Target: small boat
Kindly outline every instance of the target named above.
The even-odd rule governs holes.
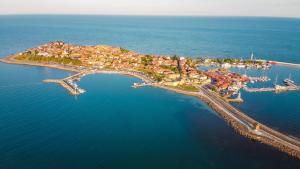
[[[284,80],[285,85],[290,86],[295,84],[296,83],[292,80],[291,79],[291,75],[290,73],[289,78],[285,79]]]

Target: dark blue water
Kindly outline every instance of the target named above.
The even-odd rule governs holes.
[[[82,79],[80,86],[89,92],[74,98],[62,88],[56,85],[39,83],[44,79],[65,77],[71,73],[52,69],[15,65],[0,64],[0,168],[106,168],[110,169],[123,168],[235,168],[300,168],[300,161],[267,146],[251,141],[238,135],[215,113],[197,99],[154,88],[131,89],[131,84],[140,80],[134,78],[114,75],[91,75]],[[300,63],[298,55],[300,51],[300,21],[295,19],[257,18],[210,18],[176,17],[127,17],[95,16],[0,16],[0,56],[2,57],[48,41],[61,40],[78,44],[108,44],[125,47],[144,53],[167,54],[178,54],[194,56],[218,56],[246,56],[252,51],[268,59],[293,61]],[[300,96],[298,92],[283,94],[243,94],[247,102],[239,106],[250,115],[255,118],[290,134],[299,136],[299,114],[298,105]],[[289,72],[293,71],[293,77],[299,81],[299,70],[287,68],[274,68],[270,74],[280,71],[279,77],[288,76]]]
[[[250,57],[251,51],[258,57],[270,59],[300,63],[300,19],[278,18],[267,18],[201,17],[148,17],[130,16],[126,17],[106,16],[0,16],[1,56],[20,51],[33,46],[51,41],[60,40],[72,43],[89,45],[96,44],[106,44],[125,47],[140,52],[158,54],[173,54],[195,56],[217,56]]]

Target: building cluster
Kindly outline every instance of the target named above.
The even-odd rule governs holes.
[[[188,85],[192,86],[208,84],[218,91],[222,94],[226,94],[239,91],[245,83],[249,81],[248,77],[233,73],[223,69],[215,69],[204,72],[197,69],[197,65],[196,61],[190,58],[173,56],[174,57],[166,56],[145,55],[136,53],[122,48],[102,45],[92,46],[84,46],[67,44],[63,42],[52,42],[35,48],[29,49],[19,55],[28,54],[41,57],[64,58],[79,60],[81,64],[80,66],[95,69],[130,71],[134,71],[143,73],[154,80],[168,86],[173,86]],[[224,67],[229,67],[236,64],[241,65],[241,61],[240,63],[233,62],[229,63],[226,60],[223,64]],[[204,62],[211,63],[216,62],[212,60],[204,60]]]
[[[134,71],[138,71],[147,74],[152,78],[165,84],[174,86],[186,84],[190,85],[210,82],[206,75],[201,71],[196,68],[195,61],[189,58],[173,56],[174,57],[166,56],[157,56],[140,54],[118,47],[100,45],[94,46],[83,46],[67,44],[63,42],[51,42],[36,48],[28,49],[25,53],[36,56],[44,57],[65,58],[77,60],[81,60],[82,66],[97,69],[123,70]]]
[[[206,72],[205,71],[205,75],[212,79],[211,87],[212,87],[223,95],[230,95],[234,93],[239,91],[248,81],[249,83],[249,79],[246,75],[242,75],[235,73],[230,72],[226,70],[220,69],[213,69],[215,70],[210,70]]]
[[[263,60],[253,60],[253,58],[250,59],[252,60],[234,59],[229,59],[231,58],[226,59],[222,59],[218,58],[219,59],[204,59],[203,62],[204,64],[215,65],[226,69],[233,68],[250,68],[263,69],[267,69],[271,68],[272,64],[270,62]]]

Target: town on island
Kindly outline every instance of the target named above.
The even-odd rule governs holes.
[[[243,102],[240,90],[244,90],[247,92],[283,92],[300,90],[300,88],[290,77],[283,80],[283,85],[276,84],[267,88],[251,88],[247,87],[247,83],[264,82],[272,80],[268,76],[254,77],[229,71],[231,67],[254,69],[269,69],[275,64],[279,64],[287,66],[300,66],[296,64],[254,59],[253,53],[248,60],[229,58],[222,59],[218,58],[196,58],[173,56],[149,55],[141,54],[119,47],[114,47],[105,45],[87,46],[68,44],[60,41],[52,42],[33,48],[28,49],[23,52],[9,56],[0,60],[2,62],[10,64],[20,64],[53,68],[76,72],[74,75],[61,79],[47,79],[43,81],[46,83],[56,83],[64,87],[73,95],[79,95],[86,92],[75,83],[82,77],[89,74],[101,73],[106,74],[119,74],[137,77],[143,81],[142,83],[134,83],[132,87],[136,88],[146,86],[161,88],[179,93],[197,97],[206,103],[230,124],[238,133],[249,138],[271,146],[298,158],[300,158],[300,143],[299,139],[277,131],[253,119],[230,104],[230,102]],[[208,70],[201,70],[200,66],[209,66]]]

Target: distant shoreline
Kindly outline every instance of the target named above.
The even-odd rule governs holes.
[[[300,18],[300,17],[294,16],[267,16],[243,15],[245,16],[239,15],[235,16],[231,15],[188,15],[157,15],[137,14],[81,14],[67,13],[69,14],[59,13],[56,14],[48,13],[37,14],[33,13],[9,13],[5,14],[0,14],[0,16],[87,16],[112,17],[167,17],[172,18],[180,17],[199,18],[247,18],[252,19],[250,18],[263,19],[288,19],[294,19],[299,20]]]
[[[289,154],[300,159],[300,143],[299,139],[288,136],[272,129],[256,121],[242,112],[235,108],[231,105],[223,101],[217,96],[212,92],[201,86],[199,92],[195,92],[182,90],[157,84],[150,85],[151,86],[171,91],[178,93],[196,97],[204,102],[221,116],[240,134],[246,137],[260,142],[271,146]],[[5,58],[0,59],[1,62],[9,64],[29,65],[34,66],[51,68],[74,72],[81,72],[79,66],[68,66],[57,64],[33,63],[32,62],[15,60],[13,55]],[[142,77],[133,74],[115,71],[111,71],[117,74],[129,75],[136,77],[143,80],[143,81],[148,80],[144,77]],[[105,71],[100,71],[97,73],[105,73]]]

